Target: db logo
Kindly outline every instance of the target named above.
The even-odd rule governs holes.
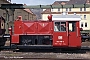
[[[58,36],[58,39],[62,39],[62,36]]]

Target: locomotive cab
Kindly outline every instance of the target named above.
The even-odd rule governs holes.
[[[54,26],[53,39],[53,46],[58,47],[73,47],[76,48],[74,47],[79,48],[81,47],[81,39],[80,30],[79,21],[81,20],[80,16],[76,15],[53,15],[52,19],[54,22],[53,21]]]

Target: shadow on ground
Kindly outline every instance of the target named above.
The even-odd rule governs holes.
[[[87,52],[86,50],[66,50],[54,49],[22,49],[18,50],[15,50],[15,52],[28,52],[41,53],[66,53],[75,54],[73,53],[77,54],[81,54],[79,53],[83,54]]]

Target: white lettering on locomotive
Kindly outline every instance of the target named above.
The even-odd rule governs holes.
[[[62,36],[58,36],[58,39],[62,39]]]

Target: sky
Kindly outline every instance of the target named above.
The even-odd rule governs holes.
[[[19,4],[20,3],[30,5],[41,5],[39,4],[44,5],[49,5],[55,2],[56,1],[68,1],[66,0],[11,0],[12,3],[16,3]]]

